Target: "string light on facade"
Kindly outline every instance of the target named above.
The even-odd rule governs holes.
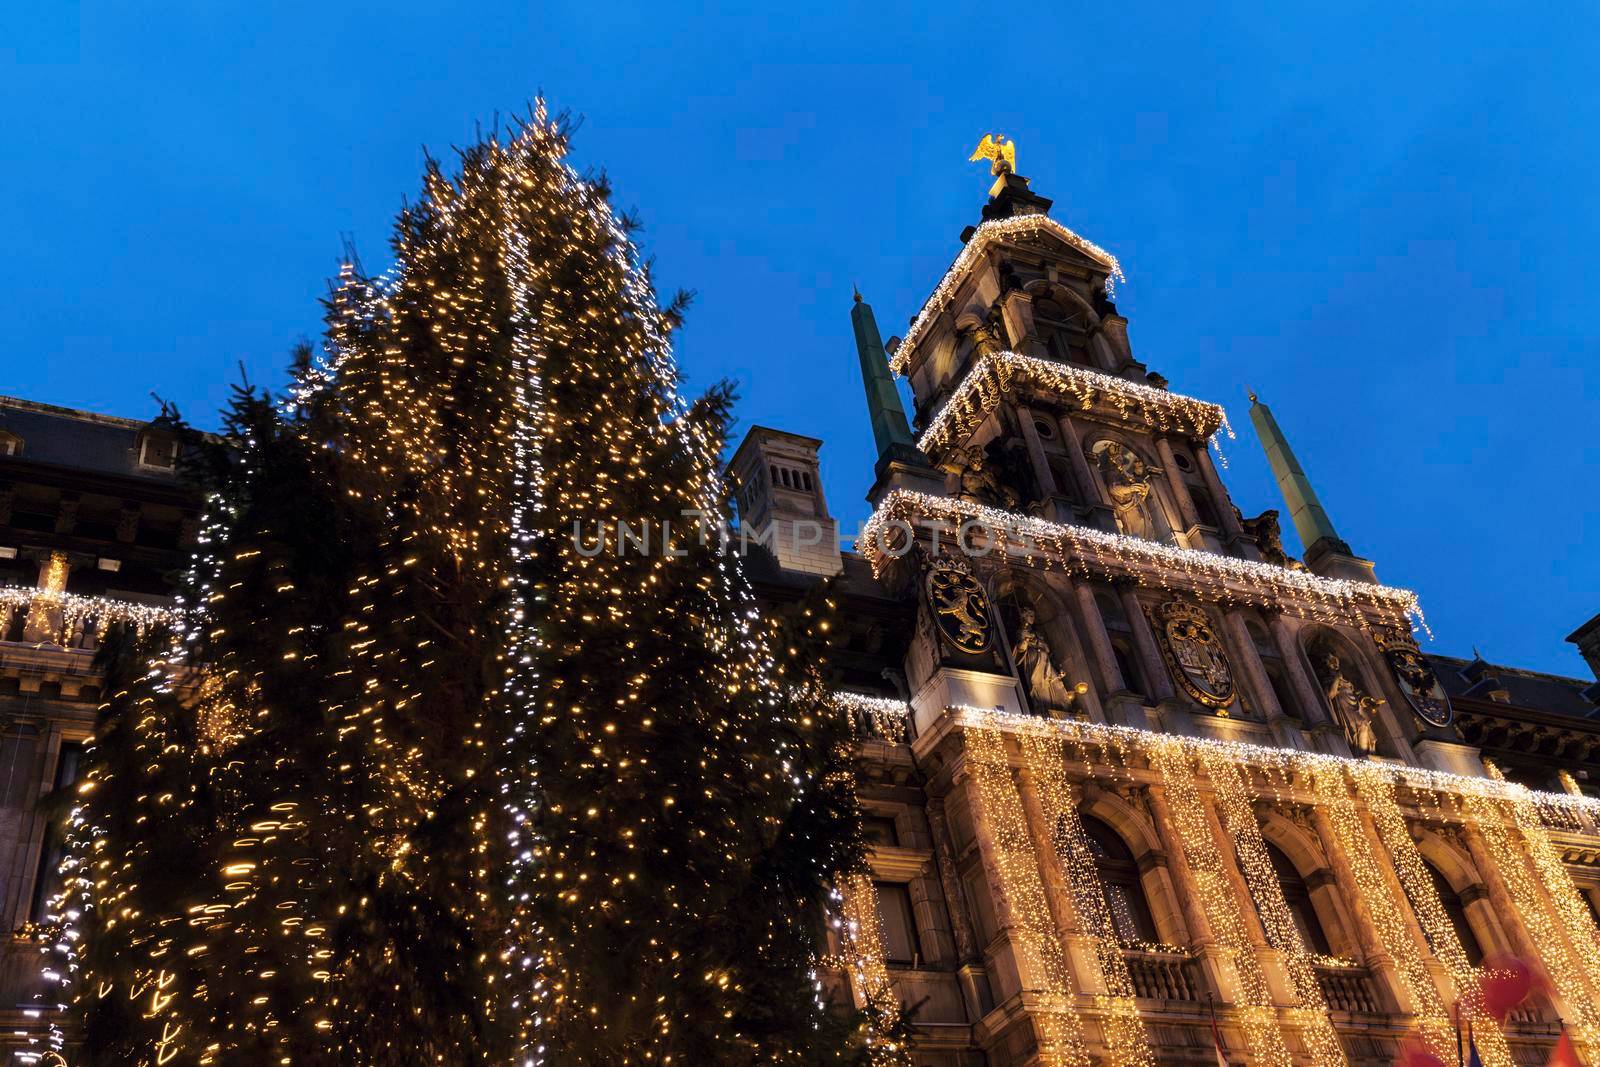
[[[973,502],[898,489],[887,493],[863,528],[856,547],[878,573],[908,547],[903,538],[932,523],[942,524],[942,545],[962,547],[977,554],[1000,553],[1035,564],[1104,580],[1130,576],[1144,584],[1165,584],[1164,572],[1178,571],[1192,580],[1196,592],[1215,602],[1278,606],[1285,600],[1304,603],[1315,617],[1368,625],[1363,608],[1372,609],[1385,623],[1408,616],[1427,629],[1415,593],[1387,586],[1326,577],[1256,561],[1236,558],[1073,524],[1065,524],[1017,514]]]
[[[969,371],[917,441],[918,448],[931,456],[965,440],[1002,401],[1022,386],[1073,396],[1086,409],[1103,406],[1115,411],[1124,420],[1141,422],[1159,431],[1180,433],[1197,440],[1206,439],[1220,452],[1219,433],[1235,436],[1223,407],[1088,369],[1006,351],[985,355]]]
[[[1115,281],[1126,281],[1120,265],[1113,255],[1046,215],[1030,214],[986,221],[976,228],[948,272],[936,287],[912,322],[903,340],[890,361],[891,370],[899,374],[905,374],[916,347],[924,340],[930,327],[947,308],[972,267],[980,261],[994,243],[1007,240],[1023,240],[1040,235],[1054,236],[1099,261],[1107,270],[1106,291],[1113,297]]]

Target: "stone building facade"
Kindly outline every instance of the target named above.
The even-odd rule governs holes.
[[[885,342],[859,295],[850,313],[877,448],[866,536],[843,551],[821,486],[817,438],[754,427],[729,462],[737,512],[755,547],[744,563],[765,606],[778,612],[824,580],[834,583],[844,633],[832,657],[841,703],[854,716],[872,873],[844,888],[835,994],[909,1015],[915,1061],[926,1067],[1029,1067],[1036,1064],[1217,1064],[1219,1040],[1229,1064],[1390,1064],[1408,1042],[1448,1052],[1457,1001],[1475,1021],[1485,1065],[1542,1064],[1564,1020],[1591,1063],[1600,1047],[1600,753],[1600,684],[1422,653],[1412,638],[1412,594],[1388,587],[1337,532],[1269,409],[1253,399],[1251,415],[1284,496],[1283,509],[1248,518],[1235,507],[1208,444],[1225,422],[1221,407],[1175,394],[1136,357],[1113,298],[1116,259],[1059,223],[1024,178],[1003,171],[954,262],[904,336]],[[101,697],[92,652],[109,623],[144,624],[166,604],[195,532],[197,503],[177,484],[173,441],[153,425],[0,397],[0,901],[11,934],[0,960],[0,1045],[21,1052],[39,988],[33,928],[52,881],[60,803]],[[1470,993],[1497,956],[1531,959],[1549,981],[1500,1026],[1474,1013]],[[1600,675],[1600,616],[1570,636]],[[1308,547],[1303,561],[1288,558],[1277,534],[1281,513]],[[892,377],[908,378],[916,407],[908,421]]]
[[[1600,1056],[1600,800],[1600,685],[1420,652],[1413,638],[1414,596],[1379,583],[1373,566],[1340,537],[1267,406],[1252,396],[1251,418],[1284,496],[1283,508],[1247,519],[1234,504],[1207,443],[1225,424],[1220,407],[1170,392],[1163,377],[1137,360],[1111,290],[1120,273],[1114,257],[1049,217],[1050,202],[1002,167],[978,224],[904,336],[885,342],[859,293],[851,315],[879,457],[868,499],[876,509],[855,549],[832,556],[783,546],[748,557],[759,594],[775,609],[827,576],[835,582],[847,634],[835,661],[843,702],[858,716],[860,792],[868,814],[872,874],[849,892],[838,932],[849,996],[911,1014],[916,1062],[932,1067],[1170,1063],[1229,1064],[1391,1064],[1410,1045],[1455,1063],[1455,1005],[1464,1002],[1484,1063],[1544,1063],[1564,1021],[1585,1056]],[[824,502],[787,487],[820,484],[815,440],[754,429],[730,466],[744,523],[766,531],[777,509],[793,529],[809,520],[832,530]],[[1534,962],[1549,984],[1497,1025],[1471,1005],[1485,968],[1510,955]],[[1278,537],[1281,513],[1307,546],[1304,561],[1288,558]],[[1600,618],[1571,635],[1595,664]],[[909,379],[915,411],[906,419],[891,374]]]
[[[63,790],[75,780],[81,748],[91,733],[103,686],[92,662],[100,639],[112,623],[146,626],[170,606],[173,580],[196,536],[197,501],[177,481],[175,439],[155,425],[0,396],[0,910],[8,937],[0,954],[0,1049],[26,1049],[22,1039],[37,1018],[41,957],[33,932],[56,885]]]

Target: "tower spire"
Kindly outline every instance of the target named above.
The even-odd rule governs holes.
[[[1248,392],[1251,403],[1249,413],[1289,512],[1289,516],[1304,547],[1308,550],[1317,542],[1327,540],[1348,553],[1348,546],[1344,545],[1269,407],[1258,399],[1253,390]]]
[[[1251,402],[1250,415],[1297,533],[1304,547],[1307,567],[1315,573],[1374,582],[1371,563],[1354,555],[1349,545],[1341,539],[1269,407],[1259,399],[1253,390],[1247,390]]]
[[[900,397],[888,368],[887,358],[871,306],[865,303],[858,288],[855,293],[851,316],[869,414],[879,458],[895,451],[915,451],[915,445]]]

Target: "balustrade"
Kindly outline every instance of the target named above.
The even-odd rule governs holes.
[[[1194,961],[1184,954],[1126,949],[1123,952],[1136,997],[1191,1002],[1202,1002],[1201,984]]]

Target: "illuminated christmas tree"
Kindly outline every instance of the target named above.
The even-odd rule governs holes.
[[[883,1041],[866,1048],[859,1020],[824,1008],[817,970],[832,889],[858,867],[862,848],[840,717],[825,702],[810,648],[826,628],[826,601],[818,596],[781,623],[759,617],[736,562],[714,536],[726,509],[719,459],[732,396],[720,387],[693,404],[680,402],[669,340],[683,301],[662,309],[602,181],[583,179],[566,162],[566,130],[540,108],[524,125],[465,150],[453,175],[430,162],[420,199],[397,222],[392,271],[369,279],[351,259],[330,299],[325,358],[299,357],[286,399],[240,390],[218,441],[187,432],[189,458],[208,493],[207,523],[176,633],[120,657],[76,814],[64,922],[51,964],[86,1031],[83,1063],[501,1064],[816,1063],[895,1058]],[[648,550],[618,544],[620,527],[649,537]]]

